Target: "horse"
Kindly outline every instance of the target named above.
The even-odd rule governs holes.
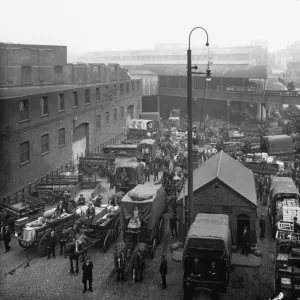
[[[115,269],[117,273],[117,281],[121,280],[125,281],[125,270],[127,259],[127,248],[125,243],[123,242],[121,242],[121,243],[115,246],[114,257]]]
[[[69,257],[71,270],[70,270],[69,274],[72,275],[78,275],[79,271],[79,265],[78,267],[79,262],[79,258],[81,258],[81,261],[84,261],[84,259],[87,254],[87,250],[83,250],[86,248],[87,244],[87,237],[84,233],[79,236],[75,237],[75,239],[65,245],[65,253],[64,251],[65,258]],[[74,274],[73,261],[74,259],[76,263],[76,270]]]
[[[147,254],[147,245],[144,243],[140,243],[137,247],[137,249],[134,255],[133,259],[132,272],[133,280],[136,284],[136,282],[141,282],[143,279],[143,272],[145,267],[145,263]]]

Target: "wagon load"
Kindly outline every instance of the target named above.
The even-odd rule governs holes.
[[[43,218],[50,219],[55,211],[56,211],[56,208],[52,208],[52,209],[45,211],[44,216],[43,214]]]
[[[157,229],[162,216],[166,210],[166,194],[164,189],[162,185],[143,185],[139,184],[130,192],[126,194],[123,198],[121,202],[121,207],[120,218],[121,228],[124,232],[128,228],[137,228],[141,226],[143,228],[142,233],[141,239],[151,239]],[[133,195],[136,197],[133,198],[129,195]]]

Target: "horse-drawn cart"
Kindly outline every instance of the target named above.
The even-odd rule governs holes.
[[[116,263],[116,268],[118,273],[127,274],[123,277],[127,277],[129,272],[132,272],[134,281],[139,281],[142,277],[144,267],[146,258],[150,257],[153,258],[155,253],[156,246],[162,239],[164,224],[164,220],[163,216],[167,209],[166,194],[162,185],[137,185],[134,189],[127,193],[123,198],[121,202],[120,221],[123,234],[124,247],[116,248],[115,255],[115,262],[120,258],[123,262],[122,266]]]
[[[19,243],[22,248],[28,248],[34,245],[38,245],[38,252],[41,257],[47,255],[47,249],[48,237],[52,229],[54,229],[56,234],[60,234],[63,229],[67,230],[67,240],[71,239],[75,234],[73,228],[75,221],[75,214],[65,214],[61,217],[54,219],[50,219],[46,218],[47,212],[46,212],[43,217],[39,217],[37,220],[27,223],[25,227],[20,231],[16,231],[14,238],[18,239]]]

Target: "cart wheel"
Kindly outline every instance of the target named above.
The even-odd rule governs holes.
[[[113,231],[113,238],[114,240],[118,239],[119,235],[120,237],[121,230],[120,225],[120,221],[119,218],[115,224]]]
[[[45,233],[47,234],[44,234],[42,238],[40,240],[38,246],[38,255],[39,253],[40,257],[42,257],[46,256],[48,254],[47,249],[48,237],[49,233]]]
[[[55,197],[53,192],[49,190],[43,190],[39,192],[40,196],[40,198],[43,204],[44,203],[50,205],[54,203],[55,201]]]
[[[109,246],[109,241],[110,233],[108,233],[105,238],[103,244],[103,251],[104,253],[108,250]]]
[[[32,245],[33,247],[33,245],[35,241],[36,240],[28,242],[27,242],[23,240],[17,240],[19,241],[19,245],[23,248],[27,249],[31,247]]]
[[[156,238],[154,238],[153,241],[150,254],[150,258],[154,258],[156,245]]]

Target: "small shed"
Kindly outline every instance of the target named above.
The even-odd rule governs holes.
[[[233,244],[241,249],[241,243],[244,227],[248,226],[250,232],[251,246],[256,247],[256,229],[257,207],[257,199],[254,176],[253,172],[224,152],[222,151],[213,156],[194,170],[193,178],[194,180],[193,188],[194,188],[193,198],[192,223],[198,213],[225,214],[229,216],[232,226]],[[188,185],[187,182],[177,200],[178,207],[179,229],[179,239],[184,242],[186,229],[184,212],[187,198]]]
[[[287,135],[275,135],[273,136],[266,136],[262,137],[261,144],[261,151],[264,152],[269,153],[267,154],[271,156],[274,155],[290,155],[294,154],[294,146],[292,137]]]

